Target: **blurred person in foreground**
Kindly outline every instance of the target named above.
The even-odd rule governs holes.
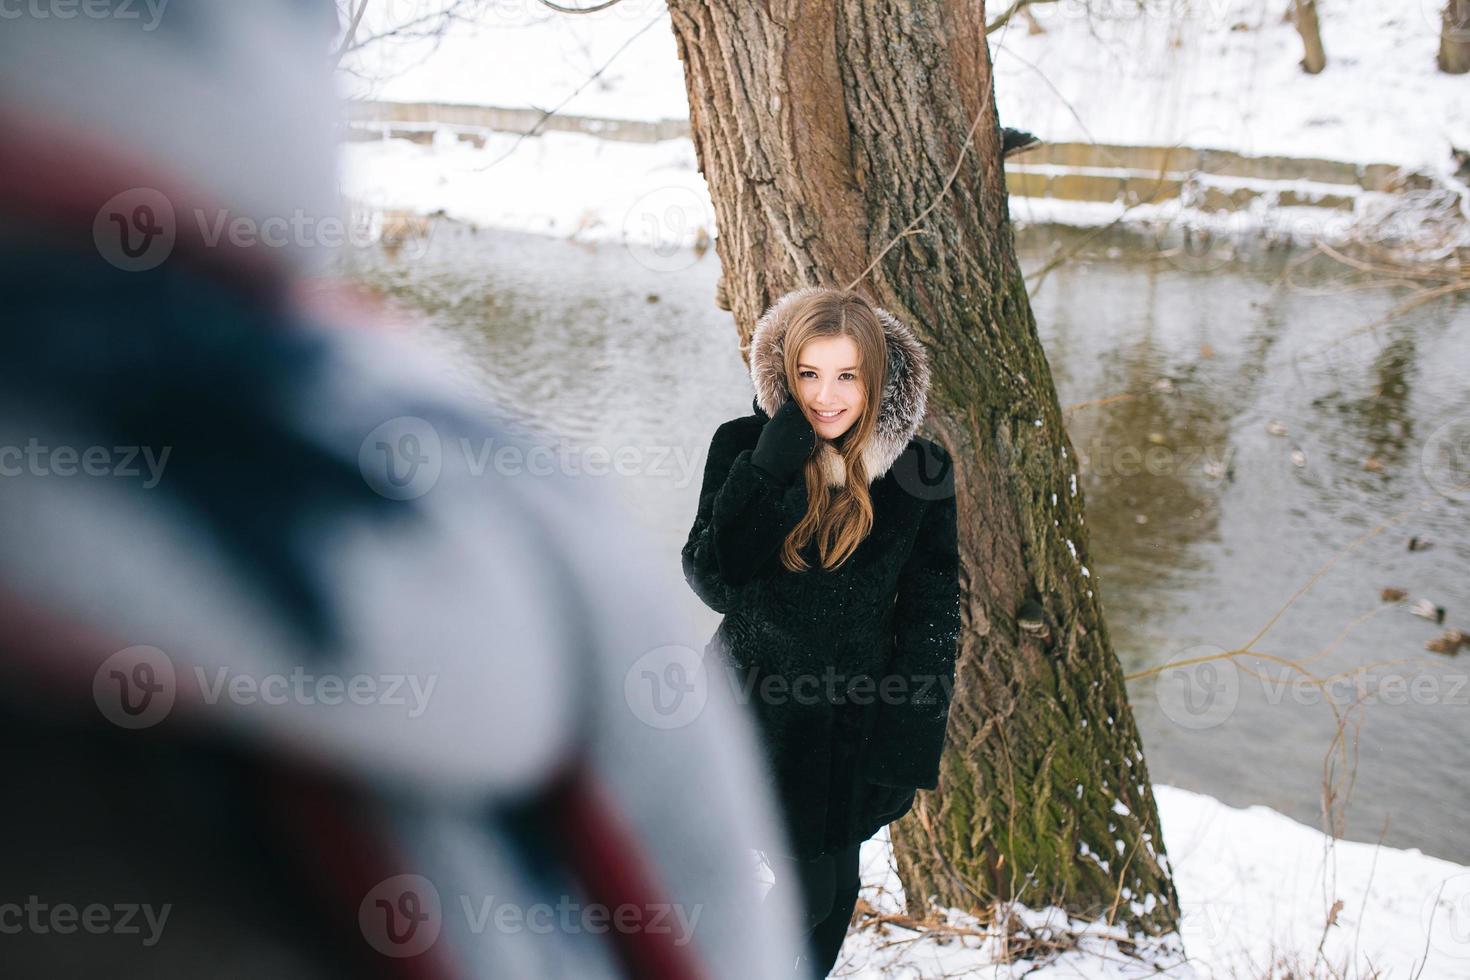
[[[615,509],[567,477],[471,473],[462,444],[526,447],[497,421],[442,394],[439,369],[373,331],[337,327],[304,306],[302,284],[331,257],[336,119],[328,52],[339,26],[330,0],[173,0],[160,8],[90,3],[66,16],[30,7],[0,32],[0,270],[6,309],[0,342],[0,730],[7,751],[6,804],[0,812],[0,958],[6,976],[217,977],[760,977],[776,974],[797,950],[794,905],[760,903],[749,858],[779,831],[753,737],[723,684],[706,684],[687,640],[693,627],[668,610],[676,589]]]

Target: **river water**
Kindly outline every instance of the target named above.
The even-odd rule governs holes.
[[[1284,276],[1296,256],[1264,251],[1225,263],[1210,255],[1172,254],[1143,237],[1121,231],[1095,238],[1067,229],[1031,228],[1020,235],[1023,267],[1039,270],[1059,247],[1082,249],[1032,287],[1037,320],[1079,457],[1092,539],[1091,567],[1125,673],[1138,674],[1182,658],[1245,647],[1271,622],[1252,649],[1299,665],[1243,655],[1246,672],[1221,661],[1163,670],[1129,682],[1152,779],[1212,795],[1232,805],[1263,804],[1322,828],[1324,785],[1332,784],[1347,838],[1405,846],[1470,865],[1470,649],[1453,658],[1425,651],[1424,642],[1449,627],[1470,628],[1470,494],[1452,488],[1470,477],[1470,301],[1432,303],[1370,330],[1403,295],[1354,285],[1319,260]],[[751,392],[729,317],[711,303],[719,263],[715,254],[604,246],[439,224],[423,255],[361,254],[355,274],[423,314],[422,339],[455,357],[454,385],[533,420],[576,448],[633,452],[635,475],[599,474],[674,567],[692,519],[708,440],[721,421],[750,412]],[[1447,610],[1443,627],[1410,613],[1409,604],[1422,597]],[[719,618],[689,593],[671,597],[713,629]],[[1382,603],[1386,586],[1407,590],[1406,602]]]

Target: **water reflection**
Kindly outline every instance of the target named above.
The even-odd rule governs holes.
[[[1428,305],[1377,331],[1362,330],[1399,300],[1389,292],[1343,290],[1326,273],[1283,279],[1283,256],[1266,253],[1207,275],[1178,269],[1121,234],[1094,242],[1035,291],[1037,317],[1083,468],[1096,581],[1125,670],[1136,673],[1204,643],[1232,650],[1246,643],[1290,602],[1257,649],[1286,658],[1312,657],[1361,615],[1369,617],[1310,666],[1323,675],[1399,659],[1407,661],[1371,673],[1373,702],[1360,708],[1356,781],[1348,807],[1348,837],[1375,841],[1387,820],[1386,841],[1470,864],[1470,840],[1456,830],[1470,803],[1470,657],[1444,658],[1422,648],[1441,628],[1379,601],[1380,589],[1393,585],[1447,607],[1447,624],[1470,629],[1470,533],[1463,505],[1434,495],[1420,464],[1420,436],[1470,414],[1470,306]],[[437,228],[429,254],[412,262],[365,254],[359,275],[429,313],[425,339],[456,352],[468,385],[555,429],[576,446],[630,451],[637,465],[597,477],[625,499],[668,561],[675,562],[694,509],[708,438],[720,421],[749,412],[750,388],[727,315],[711,305],[718,270],[713,252],[673,273],[647,267],[623,247],[587,248],[533,236],[460,230]],[[1224,668],[1210,678],[1213,713],[1184,719],[1152,678],[1130,686],[1153,778],[1242,805],[1261,802],[1320,827],[1323,763],[1336,727],[1320,689],[1259,680]],[[1035,267],[1079,234],[1034,228],[1021,236],[1024,265]],[[1368,538],[1294,601],[1293,595],[1348,544],[1428,495],[1431,504]],[[718,621],[691,595],[677,597],[709,622]],[[1412,534],[1435,542],[1427,552],[1405,547]]]

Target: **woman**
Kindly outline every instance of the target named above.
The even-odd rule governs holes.
[[[783,295],[761,318],[752,336],[750,368],[755,390],[753,414],[721,424],[710,445],[696,518],[681,556],[685,576],[702,601],[725,616],[710,643],[731,669],[739,699],[750,702],[786,821],[788,852],[773,862],[777,888],[802,888],[813,972],[824,977],[834,964],[857,899],[859,845],[912,807],[916,788],[936,788],[961,621],[952,460],[940,445],[914,435],[925,414],[929,370],[927,353],[906,325],[854,292],[808,286]]]

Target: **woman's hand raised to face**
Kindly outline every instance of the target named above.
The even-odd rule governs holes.
[[[816,444],[815,431],[794,397],[788,397],[778,411],[764,424],[751,457],[751,463],[784,484],[794,483]]]

